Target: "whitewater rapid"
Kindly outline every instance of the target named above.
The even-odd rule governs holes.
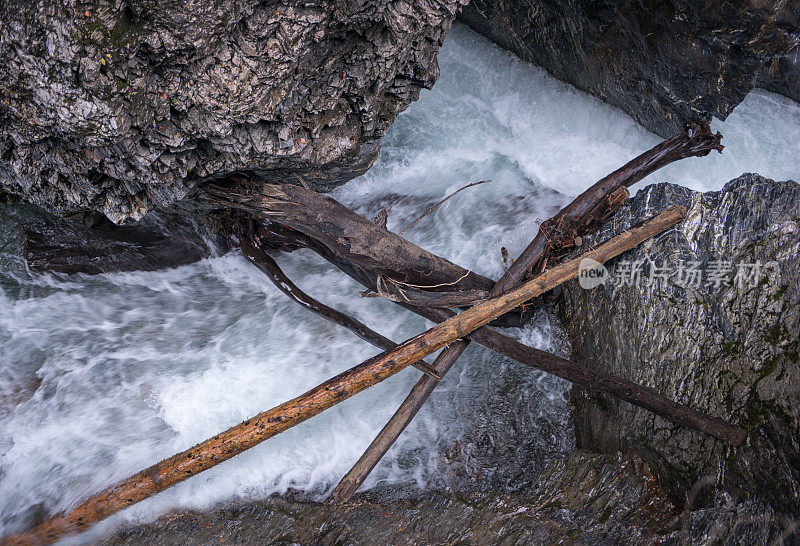
[[[22,207],[0,209],[0,536],[20,529],[38,517],[59,511],[126,476],[298,394],[376,353],[367,343],[288,301],[266,277],[235,252],[171,270],[97,275],[34,275],[25,270],[15,229],[32,212]],[[497,278],[502,273],[501,246],[516,256],[536,232],[538,221],[546,218],[594,181],[661,140],[620,111],[550,78],[540,69],[522,63],[459,24],[450,33],[440,55],[441,79],[399,118],[384,139],[380,158],[367,174],[336,190],[332,196],[368,217],[389,208],[389,229],[399,231],[434,203],[469,181],[493,180],[459,194],[404,234],[412,241],[463,266]],[[550,458],[562,455],[573,447],[566,383],[472,346],[441,384],[416,419],[365,484],[401,484],[410,489],[461,487],[516,489],[528,485]],[[148,520],[176,506],[201,508],[238,496],[259,498],[293,488],[320,499],[338,482],[403,399],[420,373],[411,368],[294,429],[116,516],[95,533],[124,519]],[[725,153],[669,166],[639,185],[667,180],[700,190],[716,189],[745,171],[777,179],[800,178],[800,106],[784,98],[755,90],[726,121],[712,124],[724,134]],[[276,257],[289,276],[311,295],[354,316],[397,342],[429,327],[429,323],[382,300],[359,298],[360,286],[308,251]],[[553,318],[543,315],[524,329],[507,331],[530,345],[562,354],[569,351]]]

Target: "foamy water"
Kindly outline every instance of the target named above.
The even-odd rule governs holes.
[[[30,275],[19,257],[15,229],[28,212],[6,208],[0,216],[0,536],[22,529],[33,517],[62,510],[122,478],[298,394],[378,352],[348,332],[294,305],[237,252],[171,270],[87,276]],[[621,112],[549,78],[542,70],[523,64],[465,28],[456,25],[440,54],[441,79],[400,117],[384,140],[382,156],[368,174],[335,191],[333,196],[368,216],[389,208],[389,229],[400,230],[435,202],[466,183],[490,178],[493,182],[465,190],[405,233],[409,239],[472,270],[496,277],[503,271],[500,246],[516,256],[535,233],[537,225],[585,187],[659,141]],[[416,487],[525,487],[549,459],[573,448],[564,382],[509,361],[480,348],[471,346],[365,485],[392,483]],[[99,531],[124,519],[148,520],[173,507],[205,507],[236,496],[261,497],[295,488],[323,498],[355,461],[409,391],[420,372],[411,368],[313,419],[110,519]],[[680,162],[644,182],[672,181],[700,190],[717,189],[746,170],[777,179],[799,178],[800,108],[795,103],[765,92],[753,92],[727,121],[713,123],[725,136],[725,154]],[[291,278],[311,295],[350,314],[398,342],[429,327],[429,323],[386,302],[358,297],[361,287],[308,251],[300,251],[276,258]],[[565,350],[559,326],[544,314],[526,328],[507,332],[534,346],[558,352]]]

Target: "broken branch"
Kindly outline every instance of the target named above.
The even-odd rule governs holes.
[[[628,194],[624,188],[632,185],[659,169],[673,162],[687,157],[708,155],[713,150],[721,151],[724,147],[719,143],[722,137],[720,133],[713,134],[707,121],[688,121],[683,132],[664,141],[650,150],[645,152],[591,186],[557,214],[542,224],[538,234],[512,265],[507,270],[491,291],[491,295],[495,296],[509,290],[524,279],[548,252],[572,247],[576,237],[587,232],[609,216],[627,200]]]
[[[381,349],[386,350],[395,348],[397,344],[348,315],[325,305],[305,293],[290,280],[270,256],[258,248],[249,239],[242,239],[241,247],[245,257],[269,277],[275,285],[279,289],[291,299],[303,307],[332,322],[348,329],[367,342]],[[422,360],[411,364],[416,368],[438,380],[442,377],[427,363]]]
[[[490,180],[485,180],[481,181],[468,184],[460,188],[454,192],[450,194],[440,201],[428,209],[419,217],[408,225],[401,231],[397,235],[401,235],[416,224],[426,216],[448,200],[460,192],[468,188],[482,184],[487,183],[492,181]]]

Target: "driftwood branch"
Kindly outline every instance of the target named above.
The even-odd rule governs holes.
[[[493,280],[463,268],[420,247],[362,217],[334,200],[298,186],[265,184],[247,191],[232,187],[207,186],[206,190],[210,199],[223,206],[242,209],[261,219],[286,226],[300,232],[314,240],[319,247],[339,261],[352,263],[371,273],[371,283],[368,288],[377,292],[382,291],[394,301],[429,307],[465,307],[484,300],[494,285]],[[495,325],[508,327],[519,326],[529,317],[522,309],[499,318]],[[397,285],[386,283],[387,287],[379,286],[378,276],[395,281]]]
[[[162,461],[126,479],[91,497],[70,513],[55,516],[26,533],[7,538],[2,544],[51,543],[67,533],[83,530],[88,526],[220,463],[320,413],[326,409],[391,376],[442,347],[466,336],[501,314],[577,275],[581,258],[591,258],[602,263],[636,246],[645,240],[673,226],[686,216],[683,207],[673,207],[610,240],[582,256],[559,265],[505,294],[477,305],[444,321],[425,332],[340,374],[290,401],[255,416],[187,450]]]
[[[590,230],[627,200],[627,191],[623,192],[623,188],[629,187],[664,166],[681,159],[708,155],[713,150],[721,151],[723,147],[720,143],[722,136],[719,132],[713,135],[707,122],[690,121],[686,124],[684,132],[670,138],[632,160],[622,167],[600,180],[580,195],[557,214],[542,224],[539,233],[499,280],[491,292],[493,296],[507,291],[523,280],[549,252],[567,249],[575,245],[575,238]]]
[[[454,196],[465,189],[486,183],[491,182],[491,180],[485,180],[481,181],[468,184],[458,189],[441,200],[429,208],[420,216],[408,225],[401,231],[397,235],[401,235],[420,221],[426,216]]]
[[[449,290],[489,290],[495,285],[492,280],[465,269],[447,260],[425,250],[357,214],[335,200],[298,186],[286,185],[264,184],[251,191],[241,192],[234,188],[206,187],[207,192],[226,206],[238,206],[265,220],[275,221],[297,230],[311,237],[341,257],[384,276],[403,282],[424,286],[447,284]],[[450,284],[457,279],[461,279],[456,285]]]
[[[414,418],[438,384],[441,379],[433,379],[427,376],[421,376],[400,406],[357,461],[332,491],[332,499],[337,502],[344,502],[348,501]],[[458,340],[445,348],[434,361],[432,366],[439,376],[443,377],[457,361],[469,344],[468,340]],[[444,311],[452,315],[451,311]]]
[[[348,315],[323,304],[305,293],[289,279],[274,260],[267,254],[255,246],[248,238],[242,240],[241,247],[245,257],[269,277],[275,285],[279,289],[291,299],[303,307],[332,322],[348,329],[362,339],[383,350],[389,350],[395,348],[397,344]],[[427,362],[419,361],[411,364],[416,368],[437,380],[442,378]]]

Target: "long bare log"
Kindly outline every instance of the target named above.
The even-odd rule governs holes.
[[[684,132],[662,143],[634,159],[621,168],[598,182],[541,226],[540,231],[529,246],[505,273],[491,291],[489,296],[495,296],[520,284],[526,274],[538,263],[545,269],[548,256],[580,243],[580,238],[597,229],[625,203],[629,196],[627,187],[669,163],[690,155],[706,155],[712,148],[719,149],[720,135],[711,135],[707,124],[690,123]],[[332,493],[333,500],[344,503],[351,497],[417,413],[438,384],[438,380],[422,376],[396,412],[351,469],[342,479]],[[451,368],[466,348],[467,342],[445,348],[433,364],[442,376]]]
[[[348,329],[367,342],[383,350],[389,350],[395,348],[397,344],[348,315],[323,304],[305,293],[291,281],[271,257],[253,244],[249,239],[244,238],[240,244],[245,257],[269,277],[279,290],[283,292],[291,299],[303,307],[332,322]],[[440,381],[441,377],[432,366],[424,361],[418,361],[411,364],[416,368],[435,379]]]
[[[636,246],[645,240],[669,228],[685,218],[686,212],[682,207],[673,207],[617,236],[582,256],[559,265],[506,294],[479,304],[442,322],[423,333],[342,373],[292,400],[257,415],[189,449],[156,464],[91,497],[70,513],[55,516],[26,533],[10,537],[3,541],[4,545],[50,543],[67,533],[82,530],[88,526],[234,456],[318,414],[326,409],[391,376],[442,347],[464,337],[501,314],[577,275],[581,258],[591,258],[602,263]]]

